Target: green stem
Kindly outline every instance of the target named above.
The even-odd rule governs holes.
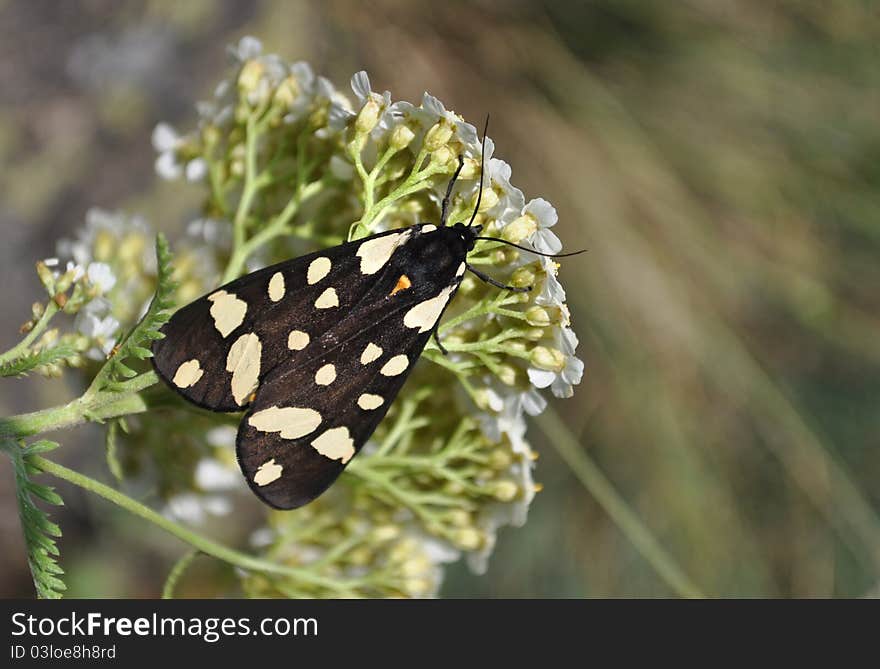
[[[158,378],[155,372],[150,371],[133,378],[120,385],[117,391],[99,392],[89,397],[83,396],[64,405],[0,419],[0,438],[18,438],[56,430],[84,423],[88,421],[101,421],[147,410],[146,402],[139,392],[157,383]]]
[[[351,583],[342,582],[326,578],[303,569],[273,563],[235,550],[218,543],[171,520],[120,492],[98,481],[57,463],[38,456],[32,456],[31,462],[41,470],[97,495],[163,529],[201,552],[246,570],[289,577],[306,583],[335,590],[351,587]]]
[[[248,119],[246,124],[245,155],[245,173],[243,191],[238,205],[233,223],[233,258],[238,257],[245,242],[245,226],[253,200],[262,185],[258,180],[256,175],[257,115],[253,113]],[[227,275],[233,263],[227,268]],[[223,283],[227,281],[225,274]]]
[[[585,451],[556,412],[550,407],[536,419],[542,430],[578,479],[642,556],[647,560],[666,584],[681,597],[692,598],[702,598],[706,595],[696,586],[633,511]]]
[[[170,571],[162,590],[162,599],[173,599],[175,588],[180,578],[195,558],[202,553],[196,549],[191,549],[181,557],[175,564]]]
[[[58,312],[59,308],[54,300],[50,300],[47,305],[41,317],[33,327],[22,340],[21,342],[6,352],[0,355],[0,364],[15,360],[23,355],[40,334],[45,330],[53,316]]]

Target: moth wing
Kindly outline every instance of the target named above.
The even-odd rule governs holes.
[[[153,364],[158,374],[183,397],[201,407],[217,411],[240,411],[249,404],[261,383],[274,368],[296,366],[310,342],[320,338],[368,295],[396,249],[404,244],[420,229],[416,227],[382,233],[277,264],[241,277],[207,294],[178,310],[162,328],[165,338],[153,342]]]
[[[408,377],[440,317],[457,290],[462,275],[455,270],[462,260],[447,252],[441,267],[419,272],[416,280],[405,274],[408,258],[403,255],[389,263],[389,269],[361,305],[307,350],[312,355],[294,365],[278,366],[264,381],[240,425],[237,440],[237,458],[250,487],[266,504],[288,510],[310,502],[330,486],[375,430]]]

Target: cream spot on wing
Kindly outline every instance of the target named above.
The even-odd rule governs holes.
[[[302,350],[309,344],[310,338],[308,334],[299,330],[291,330],[288,337],[287,347],[291,350]]]
[[[249,425],[262,432],[279,432],[282,438],[291,440],[302,437],[314,431],[321,424],[321,416],[317,411],[307,408],[273,406],[255,413],[248,418]]]
[[[383,267],[393,254],[397,247],[403,244],[412,233],[408,230],[401,233],[387,235],[363,242],[357,250],[356,255],[361,258],[360,270],[362,274],[368,275],[373,274]]]
[[[247,333],[239,337],[229,350],[226,363],[226,371],[232,372],[231,391],[235,400],[239,405],[243,405],[253,391],[257,388],[261,362],[262,346],[258,336],[253,333]]]
[[[429,233],[434,231],[437,230],[437,226],[432,224],[427,224],[422,226],[421,231],[422,234]]]
[[[354,454],[354,449],[353,442],[346,427],[339,427],[328,430],[310,443],[320,453],[331,460],[340,460],[344,464],[348,462]]]
[[[280,272],[276,272],[271,278],[268,287],[268,294],[271,301],[276,302],[280,301],[284,296],[285,292],[285,282],[283,274]]]
[[[360,357],[361,364],[366,365],[376,360],[381,356],[383,351],[382,348],[370,342],[365,348]]]
[[[409,364],[409,360],[406,355],[401,354],[393,357],[387,361],[380,371],[380,374],[387,376],[397,376],[406,370]]]
[[[412,307],[405,315],[403,321],[405,326],[411,328],[418,328],[421,333],[426,332],[432,329],[436,323],[448,301],[453,289],[451,286],[444,289],[436,296],[420,303]]]
[[[273,458],[261,464],[255,473],[253,479],[254,483],[259,486],[264,486],[280,478],[282,473],[283,468],[280,464],[276,464],[274,458]]]
[[[325,257],[319,257],[312,261],[309,266],[307,273],[307,282],[309,285],[313,285],[323,279],[330,271],[332,265],[330,260]]]
[[[190,387],[199,381],[203,374],[203,370],[200,367],[200,362],[196,359],[191,359],[181,364],[178,368],[172,380],[175,385],[180,388],[185,388]]]
[[[215,326],[224,338],[228,335],[243,322],[247,309],[246,303],[235,296],[223,290],[220,290],[206,298],[213,303],[210,309],[210,314],[214,320]]]
[[[321,309],[329,308],[338,306],[339,302],[337,294],[333,287],[328,288],[319,296],[314,305],[316,308]]]
[[[317,371],[314,378],[316,384],[325,386],[331,384],[336,378],[336,370],[334,364],[326,364]]]
[[[461,276],[465,273],[466,267],[466,265],[463,261],[458,268],[455,275],[457,277]]]
[[[360,408],[366,410],[372,410],[377,408],[384,403],[384,399],[378,395],[365,393],[359,396],[357,403]]]

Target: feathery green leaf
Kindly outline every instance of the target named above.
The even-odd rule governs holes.
[[[63,500],[51,487],[33,482],[29,476],[35,471],[40,471],[29,460],[33,455],[51,450],[59,445],[55,442],[41,440],[23,448],[13,441],[3,442],[2,447],[11,456],[16,484],[16,494],[22,527],[28,554],[28,561],[38,598],[56,599],[61,597],[66,585],[60,577],[64,572],[56,560],[60,553],[54,538],[61,536],[61,528],[49,520],[48,514],[33,503],[35,497],[49,504],[56,505],[63,505]]]

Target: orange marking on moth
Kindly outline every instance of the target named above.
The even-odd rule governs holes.
[[[389,295],[392,296],[398,292],[408,289],[412,285],[411,281],[408,276],[404,274],[400,276],[394,288]]]

